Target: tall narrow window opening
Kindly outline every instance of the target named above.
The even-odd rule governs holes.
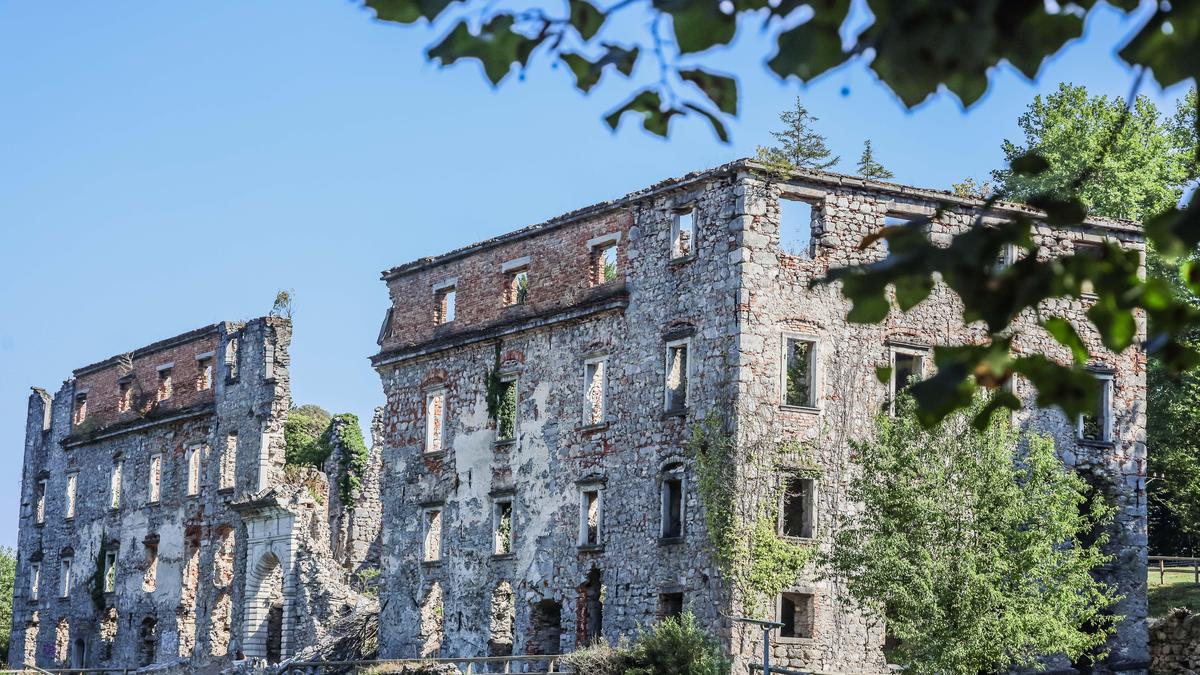
[[[778,532],[781,536],[799,538],[812,538],[814,530],[814,480],[810,477],[791,475],[784,475],[783,480],[783,491],[781,498],[778,526]]]
[[[593,547],[601,545],[601,521],[602,515],[601,490],[599,486],[587,486],[581,489],[580,498],[579,529],[578,546]]]
[[[785,341],[784,405],[811,408],[816,407],[816,343],[809,339],[788,337]]]
[[[691,209],[676,211],[672,222],[671,241],[671,259],[687,258],[695,253],[696,239],[696,225],[693,211]]]
[[[607,414],[607,357],[585,360],[584,385],[585,398],[584,405],[584,420],[585,426],[593,426],[603,424],[606,420]]]
[[[813,253],[813,225],[815,208],[812,204],[802,201],[786,199],[779,199],[780,233],[780,246],[783,252],[796,257],[805,258],[811,258]]]
[[[72,559],[68,557],[61,560],[60,575],[60,597],[69,597],[72,583],[71,575],[72,571]]]
[[[74,472],[67,475],[64,518],[69,519],[74,519],[76,511],[77,483],[78,474]]]
[[[514,522],[513,501],[511,497],[497,498],[493,503],[494,555],[507,555],[513,552],[514,530]]]
[[[187,470],[187,495],[192,496],[199,494],[201,481],[202,465],[203,446],[197,445],[193,445],[188,447],[186,454]]]
[[[160,366],[158,369],[158,375],[157,400],[160,402],[170,399],[173,394],[173,367],[169,366]]]
[[[431,453],[443,451],[444,445],[444,435],[446,395],[445,390],[436,390],[428,393],[426,399],[426,428],[425,451]]]
[[[110,509],[116,510],[120,508],[122,489],[123,460],[116,460],[112,466],[110,478]]]
[[[502,380],[500,396],[500,406],[497,412],[497,442],[503,442],[511,441],[516,438],[519,400],[518,393],[518,381],[515,376],[504,376]]]
[[[671,464],[664,469],[661,482],[661,523],[660,536],[664,539],[673,539],[682,537],[684,532],[684,470],[682,464]]]
[[[149,459],[148,494],[148,501],[151,503],[156,503],[160,500],[161,492],[162,464],[162,453],[153,453]]]
[[[73,424],[77,426],[83,423],[87,417],[88,411],[87,392],[76,393],[74,404]]]
[[[196,362],[198,371],[196,385],[196,391],[203,391],[211,389],[213,380],[213,360],[211,356],[198,356]]]
[[[1098,443],[1106,443],[1112,441],[1113,421],[1113,373],[1106,371],[1092,371],[1099,384],[1099,392],[1095,408],[1093,412],[1080,415],[1077,422],[1077,437],[1080,441]]]
[[[116,571],[117,555],[115,551],[109,551],[105,553],[104,564],[104,571],[103,584],[105,593],[111,593],[115,591],[116,581]]]
[[[686,411],[688,403],[689,365],[689,341],[685,339],[667,343],[666,350],[665,383],[665,408],[667,412],[681,412]]]
[[[441,560],[442,552],[442,512],[440,508],[431,508],[424,511],[424,533],[423,558],[424,562],[437,562]]]
[[[220,466],[219,489],[230,489],[235,487],[236,481],[237,452],[238,440],[238,436],[236,432],[231,432],[226,435],[225,446],[221,456]]]
[[[435,306],[434,317],[434,321],[435,325],[445,324],[454,321],[456,316],[456,298],[457,294],[455,285],[451,284],[434,290],[434,302]]]
[[[124,379],[118,382],[118,390],[117,394],[118,402],[118,413],[124,413],[128,412],[132,409],[133,397],[132,379]]]

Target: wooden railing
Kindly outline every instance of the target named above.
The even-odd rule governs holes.
[[[1194,557],[1160,556],[1148,556],[1148,568],[1152,575],[1157,570],[1160,585],[1165,584],[1165,576],[1168,571],[1177,572],[1191,572],[1193,577],[1193,583],[1200,585],[1200,558]]]
[[[456,666],[463,675],[477,675],[485,673],[508,673],[549,674],[571,673],[574,671],[558,670],[560,655],[534,656],[522,655],[516,656],[390,660],[329,661],[292,662],[280,671],[280,675],[322,675],[329,669],[343,671],[348,668],[361,672],[373,667],[433,664],[450,664]]]

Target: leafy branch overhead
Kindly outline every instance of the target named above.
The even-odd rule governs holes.
[[[564,0],[556,13],[544,3],[502,4],[478,0],[363,0],[381,21],[405,24],[425,22],[445,34],[426,53],[446,66],[462,59],[478,60],[492,86],[499,85],[515,68],[524,71],[538,59],[566,64],[580,92],[590,93],[606,70],[630,79],[643,61],[656,80],[647,87],[642,83],[604,118],[613,129],[627,111],[641,116],[644,129],[666,137],[672,119],[691,115],[708,122],[724,141],[726,118],[737,115],[739,103],[736,75],[717,73],[699,64],[733,41],[741,23],[743,33],[765,43],[760,49],[768,69],[778,77],[810,81],[853,58],[869,53],[869,66],[908,108],[919,104],[943,85],[967,107],[979,100],[988,87],[989,70],[1004,60],[1032,79],[1044,61],[1082,34],[1087,13],[1100,3],[1090,0],[1062,3],[1005,0],[904,2],[865,0],[874,21],[844,41],[851,0],[615,0],[603,6],[587,0]],[[1119,53],[1129,64],[1149,67],[1164,86],[1195,76],[1198,62],[1193,57],[1200,34],[1200,4],[1164,2]],[[1110,0],[1106,3],[1128,13],[1137,8],[1139,0]],[[614,20],[619,14],[631,14],[636,21]],[[812,14],[798,26],[793,23],[806,12]]]

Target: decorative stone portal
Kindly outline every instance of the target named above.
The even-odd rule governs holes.
[[[294,536],[294,517],[279,504],[273,490],[259,497],[238,507],[243,512],[247,529],[246,540],[246,577],[243,600],[243,630],[242,649],[247,658],[265,658],[272,663],[292,656],[296,589],[294,563],[297,545]]]
[[[265,657],[271,663],[277,663],[283,654],[285,638],[284,625],[286,604],[284,594],[284,574],[279,558],[273,553],[268,552],[261,557],[250,575],[247,586],[245,652],[247,656]]]

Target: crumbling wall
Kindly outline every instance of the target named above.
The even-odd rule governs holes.
[[[1149,630],[1151,663],[1150,673],[1192,673],[1200,671],[1200,616],[1186,609],[1174,609],[1166,616],[1150,624]]]
[[[89,667],[130,667],[181,660],[190,667],[229,659],[243,644],[246,525],[240,505],[258,491],[283,479],[282,416],[290,406],[288,367],[291,323],[277,317],[244,322],[215,324],[77,370],[55,396],[36,389],[30,399],[22,487],[14,624],[20,648],[9,651],[14,666],[29,658],[42,667],[62,665],[63,653]],[[73,518],[66,515],[68,475],[75,485]],[[71,560],[69,584],[64,578],[64,560]]]

